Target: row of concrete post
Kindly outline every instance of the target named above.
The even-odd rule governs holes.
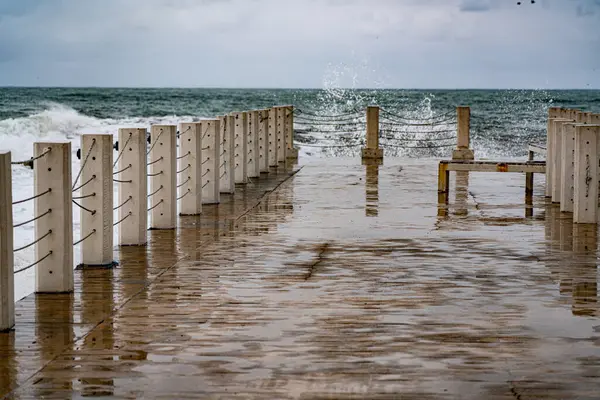
[[[547,135],[546,175],[546,197],[551,198],[553,203],[560,203],[560,211],[573,213],[573,223],[597,223],[598,217],[600,170],[599,166],[600,158],[600,114],[594,114],[577,110],[557,108],[549,108]]]
[[[378,160],[382,160],[384,155],[383,149],[379,147],[380,127],[380,108],[377,106],[370,106],[367,108],[366,121],[366,145],[361,151],[362,161]],[[453,151],[452,160],[474,160],[474,153],[470,146],[470,125],[471,113],[470,107],[466,106],[460,106],[456,108],[457,124],[457,140],[456,147]]]
[[[112,134],[81,134],[81,169],[74,177],[71,168],[71,142],[34,143],[34,195],[35,255],[36,293],[61,293],[74,291],[73,246],[81,243],[81,267],[113,267],[113,230],[119,226],[118,246],[139,246],[147,244],[147,229],[175,229],[178,215],[200,215],[204,204],[219,204],[221,194],[234,194],[237,185],[246,183],[252,178],[257,178],[290,159],[297,159],[299,153],[293,146],[293,106],[280,106],[267,109],[233,113],[215,118],[175,125],[152,125],[149,137],[146,128],[120,128],[115,146]],[[11,173],[11,153],[0,153],[0,331],[11,329],[14,324],[14,269]],[[74,243],[72,207],[81,209],[81,239]],[[118,186],[118,199],[113,198],[115,182]]]

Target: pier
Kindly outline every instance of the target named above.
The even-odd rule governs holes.
[[[36,210],[36,254],[37,292],[12,305],[12,226],[26,221],[13,222],[10,207],[15,200],[10,193],[10,154],[0,154],[0,267],[3,331],[0,335],[0,398],[78,398],[82,397],[155,398],[370,398],[375,399],[404,398],[593,398],[600,390],[600,339],[597,282],[597,228],[598,184],[596,137],[600,132],[591,115],[582,123],[575,111],[550,109],[548,143],[531,145],[530,152],[546,153],[546,161],[480,161],[470,147],[468,108],[458,107],[456,135],[449,135],[454,156],[447,161],[386,157],[384,145],[395,142],[379,121],[380,110],[374,106],[365,111],[365,135],[360,158],[297,159],[293,106],[283,106],[172,126],[152,126],[149,137],[144,129],[122,128],[116,145],[110,135],[82,135],[80,171],[70,172],[71,144],[37,143],[33,157]],[[574,209],[590,203],[585,212],[567,212],[558,200],[570,187],[569,160],[556,167],[556,155],[572,156]],[[82,238],[72,239],[72,206],[82,212]],[[81,240],[82,264],[73,272],[73,243]],[[555,144],[573,127],[573,151]],[[555,119],[565,119],[566,131],[554,130]],[[119,243],[113,243],[113,229],[119,227]],[[555,179],[533,179],[534,173]],[[118,185],[118,196],[113,196],[112,185]]]

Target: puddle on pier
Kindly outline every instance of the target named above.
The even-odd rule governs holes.
[[[407,398],[593,398],[600,390],[600,325],[597,292],[597,230],[572,224],[571,219],[541,197],[544,182],[536,182],[535,195],[526,206],[523,174],[458,174],[447,205],[437,206],[437,168],[434,161],[386,160],[385,166],[361,166],[358,160],[314,160],[240,219],[233,220],[258,200],[251,190],[236,195],[236,202],[209,208],[203,217],[183,219],[179,232],[153,231],[148,249],[126,248],[118,252],[122,267],[112,271],[86,271],[79,274],[78,291],[74,296],[32,297],[18,304],[17,331],[0,337],[0,394],[17,387],[8,398],[103,396],[129,397],[282,398],[395,398],[401,393]]]

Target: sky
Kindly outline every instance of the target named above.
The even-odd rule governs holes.
[[[100,0],[0,0],[0,86],[205,87],[318,88],[328,87],[365,88],[600,88],[600,0],[522,0],[519,6],[516,0]]]

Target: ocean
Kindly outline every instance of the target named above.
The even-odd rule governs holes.
[[[600,113],[600,90],[383,90],[330,88],[321,90],[305,89],[143,89],[119,88],[0,88],[0,150],[10,150],[14,161],[31,158],[33,141],[73,140],[73,153],[79,148],[79,133],[116,133],[120,127],[148,127],[152,124],[170,124],[222,115],[230,112],[266,108],[276,105],[291,104],[297,109],[296,137],[301,158],[358,155],[364,139],[364,108],[369,105],[381,106],[383,145],[387,156],[412,157],[444,157],[449,155],[454,141],[455,124],[454,115],[456,105],[471,106],[471,133],[472,145],[478,158],[525,158],[527,143],[545,141],[547,107],[559,106]],[[32,169],[16,165],[13,169],[13,200],[24,198],[33,194]],[[20,298],[32,292],[34,287],[34,268],[15,276],[15,298]],[[15,248],[33,241],[33,224],[15,229]],[[33,202],[16,205],[13,209],[15,223],[33,218]],[[34,263],[33,247],[15,254],[15,269]],[[79,210],[74,210],[74,239],[79,239]],[[79,161],[73,154],[73,172],[79,169]],[[75,259],[76,265],[80,258],[76,248]]]

